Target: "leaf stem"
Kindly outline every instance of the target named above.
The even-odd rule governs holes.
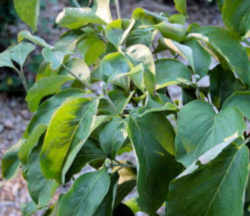
[[[121,19],[120,6],[119,0],[115,0],[116,9],[117,13],[118,19]]]
[[[81,6],[77,0],[73,0],[73,4],[77,7],[80,8]]]
[[[90,90],[97,96],[99,96],[99,94],[97,90],[93,88],[90,84],[85,81],[81,79],[75,74],[72,72],[70,68],[69,68],[64,64],[61,65],[67,70],[70,75],[71,75],[84,85],[84,86]]]
[[[119,161],[115,159],[114,158],[114,162],[117,164],[114,166],[126,167],[135,168],[135,166],[131,164],[126,163],[122,163]]]
[[[20,70],[15,67],[14,68],[14,69],[17,73],[19,76],[24,87],[26,94],[28,91],[28,86],[27,81],[24,75],[23,67],[22,66]]]

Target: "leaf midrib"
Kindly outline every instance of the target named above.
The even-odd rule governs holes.
[[[220,191],[220,189],[222,186],[229,172],[232,167],[234,161],[238,153],[239,152],[236,152],[232,159],[232,160],[229,165],[225,172],[225,174],[222,179],[218,186],[217,191],[216,189],[215,193],[208,206],[207,211],[206,211],[204,216],[207,216],[211,207],[213,204],[217,196]]]

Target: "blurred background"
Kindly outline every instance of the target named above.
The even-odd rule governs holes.
[[[15,72],[8,68],[0,68],[0,160],[4,153],[10,146],[15,144],[22,135],[31,116],[26,106],[24,98],[25,93],[20,81]],[[17,216],[21,215],[21,210],[22,204],[30,200],[26,187],[21,175],[10,181],[6,182],[0,177],[0,216]],[[57,27],[55,23],[56,15],[66,6],[73,6],[73,0],[41,0],[41,9],[40,20],[37,34],[52,44],[57,40],[59,36],[64,30]],[[21,30],[27,29],[27,26],[19,20],[15,11],[12,0],[0,0],[0,53],[9,46],[16,43],[16,39],[17,33]],[[218,9],[214,0],[187,0],[188,6],[188,17],[187,21],[190,23],[196,22],[202,25],[222,25],[222,21]],[[176,13],[172,0],[120,0],[121,10],[122,17],[129,17],[135,8],[140,7],[156,12],[162,12],[170,14]],[[25,74],[31,86],[36,75],[41,58],[39,53],[34,52],[32,56],[28,61],[25,68]],[[89,0],[78,0],[83,5],[87,5]],[[112,11],[115,18],[115,6],[112,4]]]

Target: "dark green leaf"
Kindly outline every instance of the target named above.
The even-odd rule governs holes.
[[[243,86],[239,80],[235,78],[232,72],[228,70],[223,69],[220,65],[216,66],[213,70],[209,72],[210,80],[210,91],[213,104],[219,108],[221,108],[222,105],[226,98],[230,96],[234,91],[239,90],[243,90]]]
[[[122,183],[118,185],[117,191],[117,195],[115,203],[115,206],[118,206],[129,193],[135,188],[136,184],[136,180],[134,179],[130,180],[129,180]]]
[[[123,91],[119,89],[114,89],[108,93],[108,95],[113,104],[111,104],[109,100],[106,98],[102,98],[100,101],[99,112],[102,114],[109,114],[114,115],[122,113],[126,108],[133,94],[133,92],[132,91],[130,95],[128,95]]]
[[[20,146],[21,145],[23,141],[21,139],[17,144],[11,147],[4,155],[2,159],[1,164],[2,174],[3,178],[8,179],[12,178],[16,172],[18,168],[19,164],[18,153]]]
[[[113,216],[114,203],[116,196],[117,190],[117,186],[119,178],[119,176],[116,172],[112,174],[111,179],[110,186],[109,190],[101,204],[98,209],[95,213],[94,216]]]
[[[242,0],[224,0],[224,3],[222,9],[222,16],[224,23],[229,29],[238,33],[242,35],[244,35],[249,28],[250,28],[249,25],[248,28],[248,29],[247,29],[243,27],[247,27],[247,26],[242,26],[244,20],[244,16],[249,15],[250,9],[250,1]]]
[[[91,75],[93,80],[103,81],[108,82],[121,87],[128,91],[129,88],[129,81],[128,77],[121,77],[125,74],[129,73],[132,67],[132,65],[128,59],[120,53],[118,52],[114,52],[116,53],[111,53],[105,56],[102,60],[99,67]]]
[[[156,87],[157,89],[164,88],[171,85],[177,85],[183,83],[190,83],[192,79],[191,78],[192,74],[190,70],[182,63],[176,60],[172,59],[163,59],[156,61]]]
[[[233,145],[224,150],[216,159],[206,165],[202,165],[198,170],[191,174],[177,179],[172,182],[170,186],[170,190],[167,201],[167,216],[174,216],[179,215],[192,216],[196,215],[203,216],[214,216],[243,215],[243,199],[248,173],[248,149],[244,146],[238,147]]]
[[[41,171],[40,162],[40,156],[39,158],[40,153],[39,148],[36,148],[31,154],[27,164],[24,167],[24,176],[28,184],[28,189],[31,196],[34,202],[39,206],[43,207],[47,205],[52,198],[56,190],[57,186],[58,186],[56,182],[52,180],[46,180]]]
[[[23,144],[22,144],[18,153],[18,156],[20,160],[23,164],[26,164],[28,161],[28,159],[33,149],[37,144],[42,134],[46,131],[47,127],[47,125],[39,124],[32,132],[28,137],[26,140],[24,140]]]
[[[184,106],[181,110],[178,115],[177,128],[177,134],[175,142],[176,152],[177,159],[187,167],[197,160],[203,154],[217,145],[226,141],[233,137],[238,137],[242,135],[246,127],[243,117],[239,111],[231,107],[220,112],[221,113],[216,113],[211,105],[204,101],[196,100]]]
[[[174,131],[165,116],[159,113],[150,113],[140,118],[132,115],[129,120],[129,135],[135,149],[139,164],[138,169],[137,187],[139,195],[139,204],[142,209],[150,214],[154,214],[157,209],[161,206],[168,192],[168,186],[171,180],[182,171],[182,166],[175,161],[175,160],[167,151],[174,152],[173,146],[174,144]]]
[[[250,76],[248,62],[248,57],[245,49],[241,46],[240,41],[233,36],[230,32],[222,28],[210,26],[211,27],[203,27],[195,28],[193,32],[190,35],[190,37],[193,37],[203,41],[213,48],[217,53],[217,57],[222,63],[226,62],[235,75],[240,78],[243,83],[250,85]],[[235,58],[235,53],[237,53],[237,58]]]
[[[207,74],[208,73],[211,62],[211,58],[210,54],[196,41],[194,40],[190,40],[184,43],[186,45],[192,49],[193,63],[194,64],[193,67],[195,73],[200,75],[201,78]]]
[[[125,122],[119,117],[114,117],[111,121],[106,124],[100,132],[99,136],[99,140],[100,144],[101,147],[108,157],[111,157],[113,160],[119,150],[123,145],[127,137],[127,132]]]
[[[234,93],[229,97],[227,98],[223,104],[223,105],[222,109],[226,109],[228,107],[235,107],[239,109],[243,114],[246,118],[250,119],[250,109],[249,111],[250,103],[250,91],[238,91]]]
[[[106,154],[105,154],[94,140],[90,139],[88,139],[77,155],[75,159],[67,173],[66,178],[66,179],[70,179],[73,175],[81,171],[81,170],[86,164],[94,161],[98,161],[103,160],[106,158]]]
[[[59,203],[59,216],[75,216],[84,214],[84,216],[93,216],[96,211],[101,204],[104,198],[109,191],[110,183],[110,177],[105,169],[90,173],[85,174],[77,179],[74,183],[73,186],[69,192],[63,196]]]
[[[113,215],[114,216],[135,216],[135,215],[131,209],[126,205],[122,203],[120,203],[115,209]]]

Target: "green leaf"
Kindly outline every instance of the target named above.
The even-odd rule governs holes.
[[[133,28],[129,34],[126,39],[126,45],[129,46],[135,45],[138,44],[143,44],[149,47],[151,46],[152,42],[153,41],[156,34],[155,33],[155,29],[150,26],[142,25],[138,25],[140,24],[136,23],[134,28]]]
[[[119,117],[114,117],[111,121],[106,124],[105,125],[101,131],[100,130],[99,139],[100,145],[102,149],[106,154],[109,157],[113,159],[114,159],[117,153],[123,145],[128,136],[127,133],[125,122]]]
[[[36,128],[41,126],[39,125],[44,125],[48,126],[49,123],[51,118],[54,113],[64,102],[66,100],[71,98],[82,97],[84,96],[84,92],[80,89],[74,89],[68,88],[70,89],[62,90],[61,92],[42,103],[35,114],[30,122],[24,135],[24,138],[27,139],[29,135],[31,135]]]
[[[30,89],[26,97],[26,100],[28,104],[29,108],[32,112],[36,111],[42,98],[49,95],[54,94],[59,92],[64,84],[72,79],[71,77],[62,75],[56,75],[58,76],[53,76],[44,78],[35,83]]]
[[[65,63],[66,68],[67,69],[63,68],[58,72],[61,74],[68,74],[68,70],[70,70],[74,75],[72,78],[76,76],[79,79],[83,81],[89,81],[90,79],[90,73],[91,73],[89,68],[87,64],[82,59],[78,58],[72,58]]]
[[[43,172],[46,177],[55,179],[59,182],[64,182],[64,178],[68,170],[72,164],[76,156],[82,147],[84,145],[92,130],[94,119],[97,111],[98,101],[99,100],[95,100],[88,103],[89,99],[85,98],[71,98],[73,99],[66,100],[53,115],[48,128],[45,138],[41,153],[41,164]]]
[[[106,154],[102,151],[98,143],[91,139],[88,139],[77,155],[74,161],[71,166],[66,175],[66,181],[72,177],[75,174],[81,171],[82,168],[88,163],[90,163],[94,161],[98,161],[103,160],[106,158]]]
[[[36,204],[32,201],[28,202],[24,204],[22,204],[21,208],[22,216],[31,216],[35,214],[38,210]]]
[[[79,42],[77,45],[77,47],[83,57],[84,61],[89,65],[94,64],[98,61],[101,56],[105,53],[106,49],[106,45],[103,40],[102,40],[95,36],[89,36],[91,37],[87,37],[80,41]]]
[[[42,207],[47,206],[47,205],[52,198],[55,192],[58,185],[55,181],[45,179],[45,178],[42,173],[40,165],[40,156],[39,158],[40,152],[40,148],[36,148],[31,154],[27,164],[24,167],[24,176],[28,184],[28,189],[31,196],[33,200],[37,205]]]
[[[216,159],[206,165],[202,165],[198,170],[191,174],[177,179],[172,182],[170,186],[170,190],[167,201],[167,216],[174,216],[179,215],[192,216],[196,215],[205,216],[214,216],[243,215],[243,198],[248,176],[248,149],[244,146],[238,147],[233,145],[224,150]],[[233,196],[229,196],[229,194],[233,194]]]
[[[86,8],[88,7],[84,8],[64,8],[64,9],[57,17],[56,22],[62,27],[63,27],[71,29],[76,29],[84,26],[90,23],[91,24],[105,24],[106,22],[101,18],[90,8]]]
[[[112,105],[111,102],[106,98],[102,98],[100,101],[99,112],[102,114],[113,115],[117,115],[123,112],[126,108],[132,97],[134,92],[131,92],[130,95],[119,89],[114,88],[112,91],[108,92],[108,95],[111,101],[112,101]]]
[[[37,75],[36,76],[36,81],[38,81],[43,78],[55,75],[57,75],[59,70],[53,70],[51,67],[50,63],[44,61],[40,64]]]
[[[14,68],[13,61],[12,63],[10,52],[11,51],[7,50],[5,51],[0,53],[0,67],[7,67]]]
[[[21,42],[26,39],[27,40],[28,40],[42,47],[53,48],[53,47],[46,42],[46,41],[39,37],[32,34],[28,31],[26,30],[24,30],[18,33],[18,42]]]
[[[123,75],[129,73],[132,67],[132,65],[128,59],[120,53],[118,52],[114,52],[116,53],[111,53],[105,56],[102,60],[98,69],[92,72],[92,80],[103,81],[108,82],[115,85],[124,88],[122,89],[128,90],[129,88],[129,81],[128,77],[123,77]]]
[[[47,62],[51,64],[51,68],[54,70],[58,69],[62,64],[65,57],[65,56],[69,54],[69,51],[52,49],[49,48],[45,48],[42,50],[42,54],[44,58],[45,62]]]
[[[247,17],[245,16],[249,15],[250,7],[250,3],[249,1],[241,0],[224,0],[224,3],[222,9],[222,16],[224,23],[229,29],[238,33],[241,35],[244,35],[249,28],[249,25],[247,30],[244,26],[242,26],[244,20],[244,16]]]
[[[27,24],[31,27],[33,31],[36,31],[37,29],[38,20],[40,9],[40,0],[14,0],[14,5],[17,12],[20,18]]]
[[[200,75],[201,78],[205,76],[208,73],[211,62],[211,55],[195,40],[190,40],[184,43],[186,45],[192,49],[193,67],[193,69],[195,73]]]
[[[93,216],[96,211],[101,204],[104,198],[108,192],[110,185],[110,177],[105,169],[102,170],[85,174],[80,177],[74,182],[73,186],[70,191],[63,196],[59,203],[59,215],[64,216],[75,216],[84,214],[84,216]]]
[[[190,37],[193,37],[203,41],[213,48],[218,53],[217,58],[224,63],[223,61],[225,61],[233,72],[235,76],[240,78],[243,83],[250,85],[250,76],[248,64],[248,57],[245,49],[241,45],[239,40],[232,36],[230,32],[226,30],[219,27],[215,27],[209,26],[211,27],[200,27],[195,29],[190,35]],[[235,58],[235,53],[237,53],[237,58]]]
[[[234,93],[229,97],[227,98],[223,104],[222,109],[226,109],[228,107],[235,107],[239,109],[243,114],[246,118],[250,119],[250,109],[249,111],[250,103],[250,91],[238,91]]]
[[[109,190],[101,204],[95,213],[94,216],[113,216],[114,203],[116,196],[118,180],[119,180],[119,176],[117,172],[116,172],[111,175],[111,179],[110,186]]]
[[[67,50],[71,52],[73,52],[75,49],[78,42],[82,39],[84,32],[81,30],[70,30],[61,35],[59,40],[57,41],[55,45],[55,49],[60,50]]]
[[[212,106],[206,102],[198,100],[196,100],[184,106],[181,110],[178,115],[177,128],[177,134],[175,142],[177,160],[187,167],[197,160],[203,154],[217,145],[226,141],[233,137],[237,137],[242,136],[244,131],[246,127],[243,117],[239,111],[233,108],[229,108],[217,113],[214,111]]]
[[[174,0],[175,6],[178,12],[183,13],[181,14],[186,14],[187,10],[187,4],[186,0]]]
[[[124,20],[118,19],[110,23],[109,23],[105,29],[105,34],[109,42],[113,44],[115,47],[119,47],[120,43],[121,43],[124,32],[125,27],[125,23]]]
[[[11,59],[18,63],[22,68],[26,60],[29,55],[35,48],[31,43],[23,42],[15,46],[10,48],[9,51],[10,51]]]
[[[171,23],[167,21],[164,21],[154,26],[155,28],[159,30],[164,37],[175,40],[176,41],[182,41],[184,40],[186,35],[187,29],[184,25],[181,24]]]
[[[132,18],[133,18],[141,23],[139,24],[148,25],[153,25],[158,23],[162,21],[167,21],[167,17],[157,14],[159,13],[154,13],[142,8],[137,8],[133,11]]]
[[[150,113],[140,118],[135,116],[130,116],[129,123],[129,135],[135,149],[139,164],[138,167],[137,187],[139,195],[139,204],[143,211],[153,215],[155,212],[162,204],[165,199],[168,192],[168,185],[173,178],[181,172],[182,168],[168,152],[169,151],[174,152],[173,145],[174,147],[174,131],[165,116],[160,113]]]
[[[235,91],[244,89],[244,87],[241,83],[240,80],[236,79],[231,71],[223,69],[220,64],[213,69],[213,70],[209,72],[210,82],[210,90],[211,96],[213,103],[216,107],[221,108],[221,107],[223,103],[226,99],[228,97]]]
[[[22,144],[18,153],[18,156],[20,160],[23,164],[26,164],[28,161],[30,155],[33,149],[37,145],[40,138],[42,134],[46,131],[47,127],[46,125],[40,124],[32,131],[32,132],[28,137],[26,140],[24,140],[23,144]]]
[[[136,184],[136,180],[134,179],[130,180],[129,180],[122,183],[118,185],[117,192],[116,200],[115,202],[115,206],[118,206],[131,191],[135,188]]]
[[[127,53],[130,58],[132,63],[136,66],[140,65],[140,69],[139,67],[140,72],[138,74],[132,75],[132,79],[138,87],[139,88],[143,91],[145,87],[152,95],[154,93],[155,87],[155,79],[156,71],[155,66],[154,59],[151,52],[149,48],[144,45],[140,44],[139,44],[131,46],[127,49]],[[139,77],[139,82],[138,79],[138,75]]]
[[[188,61],[189,64],[195,73],[199,74],[201,77],[205,75],[208,71],[211,62],[211,58],[209,54],[203,49],[199,43],[192,40],[189,41],[184,44],[181,44],[172,40],[168,39],[164,39],[163,42],[164,43],[173,51]]]
[[[8,179],[12,178],[15,174],[18,168],[19,164],[18,153],[20,146],[21,145],[23,141],[21,139],[17,144],[11,147],[4,155],[1,161],[1,165],[2,173],[3,178]]]
[[[172,59],[163,59],[156,61],[156,87],[157,89],[164,88],[168,86],[181,84],[184,83],[190,83],[192,79],[191,79],[192,74],[190,70],[182,63],[176,60]]]

